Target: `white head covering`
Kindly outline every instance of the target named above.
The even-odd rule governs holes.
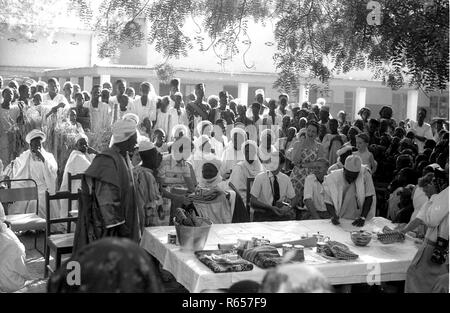
[[[351,155],[346,158],[344,168],[349,171],[354,172],[360,172],[361,170],[362,162],[360,157],[356,155]]]
[[[183,133],[183,137],[184,136],[190,137],[190,132],[187,126],[182,124],[178,124],[173,127],[171,135],[174,140],[180,136],[180,133]]]
[[[259,94],[261,94],[263,97],[264,99],[265,93],[264,95],[264,90],[262,89],[257,89],[255,92],[255,97]]]
[[[142,140],[139,143],[139,150],[137,151],[142,152],[151,150],[155,148],[155,145],[147,138]]]
[[[253,147],[255,153],[253,157],[255,158],[253,162],[252,163],[248,163],[246,159],[244,160],[243,164],[247,169],[250,174],[254,177],[258,174],[264,171],[264,169],[258,157],[258,146],[256,142],[252,140],[246,140],[242,145],[241,149],[244,154],[244,159],[245,157],[245,145],[249,145]]]
[[[42,138],[41,143],[45,142],[46,138],[46,137],[45,133],[40,130],[36,129],[34,129],[27,134],[25,139],[28,144],[30,144],[31,140],[32,140],[36,138]]]
[[[197,154],[202,152],[203,145],[207,142],[210,142],[210,138],[206,135],[202,135],[198,137],[194,140],[194,146],[196,150],[195,151]]]
[[[213,125],[212,124],[209,120],[204,120],[200,121],[197,125],[197,131],[199,136],[203,135],[203,133],[202,132],[205,126],[208,125],[212,128]]]
[[[36,85],[37,86],[41,86],[45,88],[47,87],[47,83],[43,81],[38,81]]]
[[[231,139],[230,144],[233,144],[234,142],[234,134],[238,134],[242,136],[244,139],[244,143],[247,139],[247,134],[244,129],[236,127],[230,131],[230,133]]]
[[[223,180],[220,174],[221,162],[220,160],[214,157],[210,158],[206,158],[201,161],[199,181],[199,187],[206,188],[213,188],[217,186]],[[203,166],[208,163],[212,164],[217,170],[217,175],[214,177],[209,179],[205,179],[203,176]]]
[[[123,121],[124,120],[131,120],[135,121],[136,125],[139,125],[140,120],[138,116],[139,115],[137,115],[133,113],[127,113],[122,116]]]
[[[87,141],[85,142],[88,142],[88,137],[83,133],[78,133],[75,137],[75,142],[77,142],[81,139],[83,138]]]
[[[123,142],[127,140],[135,134],[137,133],[137,125],[133,119],[121,119],[123,120],[119,120],[113,125],[112,130],[113,136],[112,140],[113,144]]]

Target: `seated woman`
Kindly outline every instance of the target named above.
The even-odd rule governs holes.
[[[186,197],[192,201],[199,216],[209,218],[212,222],[221,224],[236,221],[237,217],[240,216],[239,222],[249,222],[249,216],[242,221],[243,213],[245,216],[246,210],[241,200],[238,204],[236,198],[236,193],[232,190],[229,187],[225,181],[223,181],[219,171],[221,164],[220,160],[216,159],[202,161],[202,175],[199,179],[199,183],[194,194],[189,195]]]
[[[233,167],[236,163],[244,160],[244,154],[242,150],[242,145],[247,139],[247,135],[244,129],[236,127],[231,130],[230,134],[231,140],[227,146],[223,154],[222,159],[222,165],[220,171],[221,175],[224,179],[228,179],[230,177]]]
[[[162,193],[163,197],[171,201],[164,204],[170,207],[171,213],[170,225],[173,223],[172,219],[175,209],[184,205],[190,204],[192,202],[185,200],[183,196],[194,191],[197,183],[192,165],[186,161],[191,153],[191,140],[187,137],[181,137],[174,142],[170,147],[170,153],[164,156],[158,171],[158,181],[161,187],[165,189],[168,193]]]
[[[245,160],[237,163],[233,168],[230,178],[229,183],[233,190],[237,191],[245,204],[247,204],[247,200],[251,200],[247,198],[247,178],[254,178],[260,173],[264,171],[264,169],[257,155],[258,148],[256,142],[249,140],[243,143],[241,150],[244,151]]]
[[[270,129],[266,129],[261,132],[261,133],[258,152],[258,155],[263,166],[267,165],[271,160],[271,155],[273,152],[277,152],[278,150],[273,143],[275,143],[276,139],[277,139],[275,133]]]

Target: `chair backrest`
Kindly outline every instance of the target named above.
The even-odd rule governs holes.
[[[76,174],[74,175],[69,172],[68,175],[68,191],[71,192],[72,192],[72,181],[76,180],[80,180],[81,181],[84,175],[85,174]]]
[[[79,201],[80,197],[80,193],[71,193],[67,191],[58,192],[53,195],[50,195],[47,190],[45,194],[46,202],[46,228],[47,236],[50,235],[50,230],[51,224],[59,223],[72,222],[77,222],[78,218],[79,217],[51,218],[50,211],[50,201],[63,200],[68,200],[69,202],[74,201]]]
[[[250,193],[252,185],[255,179],[256,178],[247,178],[246,187],[246,206],[249,213],[251,208],[250,205],[250,201],[251,197]]]
[[[5,183],[9,188],[4,189],[0,189],[0,201],[5,203],[9,202],[26,201],[36,200],[36,214],[38,214],[39,202],[38,189],[36,181],[32,179],[12,179],[10,180],[6,180],[0,181],[0,184]],[[29,187],[11,188],[11,182],[28,182],[34,186]]]

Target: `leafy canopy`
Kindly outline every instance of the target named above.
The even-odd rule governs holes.
[[[195,44],[203,50],[213,50],[222,63],[242,55],[246,66],[245,54],[251,44],[252,37],[259,35],[248,32],[248,22],[265,23],[269,21],[275,22],[274,33],[276,49],[273,60],[278,72],[278,78],[274,83],[275,87],[286,92],[297,92],[301,77],[309,79],[319,79],[326,84],[334,75],[360,69],[370,69],[374,74],[374,78],[395,89],[407,84],[427,91],[445,89],[448,83],[449,57],[448,29],[449,25],[449,0],[443,0],[209,0],[102,0],[96,8],[87,0],[41,0],[46,6],[44,11],[30,5],[33,1],[0,0],[0,6],[6,8],[6,12],[0,12],[0,22],[10,26],[17,31],[22,31],[18,17],[25,17],[28,27],[35,20],[51,21],[56,12],[51,5],[60,8],[63,2],[71,13],[76,12],[83,22],[95,31],[99,39],[98,53],[100,57],[110,57],[116,55],[121,44],[126,44],[130,47],[148,43],[155,44],[156,51],[164,55],[167,59],[185,57]],[[208,34],[208,39],[188,32],[182,28],[188,18],[192,18],[198,27]],[[140,17],[145,17],[151,26],[145,29],[135,20]],[[247,50],[239,51],[238,42],[247,45]]]

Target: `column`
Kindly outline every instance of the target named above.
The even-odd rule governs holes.
[[[416,121],[417,119],[418,99],[418,90],[408,90],[407,99],[407,118],[411,120]]]
[[[79,83],[78,78],[79,77],[70,77],[70,82],[71,80],[72,84],[78,84]]]
[[[84,84],[83,89],[89,92],[91,91],[93,83],[93,77],[91,76],[84,76]]]
[[[309,88],[305,85],[307,84],[300,84],[299,89],[299,103],[300,105],[304,102],[308,101],[309,97]]]
[[[62,91],[65,83],[66,83],[66,78],[61,78],[60,76],[59,81],[61,92],[62,93],[64,92]]]
[[[366,88],[358,87],[356,90],[355,109],[354,113],[355,119],[358,119],[358,113],[361,108],[365,107],[366,103]]]
[[[246,106],[247,106],[248,98],[248,83],[239,83],[238,86],[238,97],[241,101],[241,105],[242,104]]]
[[[109,75],[100,75],[100,84],[102,87],[103,83],[107,82],[111,82],[112,84],[111,80],[111,76]]]

